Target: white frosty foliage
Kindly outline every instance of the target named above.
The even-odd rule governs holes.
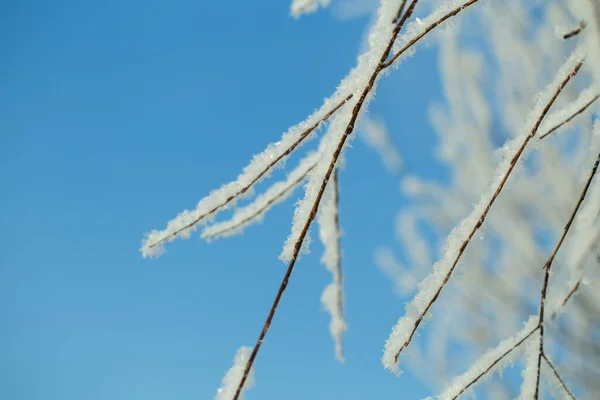
[[[229,236],[241,233],[245,227],[254,222],[260,221],[271,207],[286,200],[300,182],[305,179],[309,172],[314,166],[318,158],[318,152],[311,152],[288,174],[286,179],[275,183],[266,191],[255,199],[252,203],[244,207],[237,209],[231,219],[211,225],[203,231],[202,237],[207,239],[222,236]]]
[[[252,347],[245,346],[240,348],[239,348],[233,361],[233,366],[231,367],[223,378],[221,386],[217,391],[217,393],[214,399],[217,400],[230,400],[232,399],[243,376],[243,373],[252,351]],[[254,372],[254,368],[251,368],[243,387],[239,399],[242,400],[244,395],[244,391],[245,391],[255,385]]]
[[[540,348],[540,343],[541,337],[538,330],[521,345],[524,347],[524,358],[525,368],[522,370],[521,375],[523,379],[518,400],[529,400],[534,398],[538,373],[538,360]]]
[[[402,165],[402,160],[398,151],[392,142],[388,131],[382,119],[377,119],[365,118],[362,125],[361,136],[366,142],[370,146],[377,151],[382,159],[385,166],[389,172],[396,173],[399,171]]]
[[[303,14],[309,14],[316,11],[320,7],[326,7],[330,4],[331,0],[292,0],[291,5],[291,9],[290,11],[292,16],[296,18],[300,17]]]
[[[308,223],[311,211],[318,199],[319,193],[328,171],[338,163],[334,158],[334,154],[345,135],[345,131],[352,115],[352,110],[376,69],[392,36],[394,26],[392,22],[401,4],[401,0],[383,0],[379,8],[377,20],[370,30],[368,42],[368,48],[358,59],[357,65],[342,82],[337,90],[343,93],[353,93],[353,97],[343,108],[331,118],[331,122],[326,134],[323,138],[321,143],[323,150],[322,157],[315,168],[311,173],[309,180],[305,187],[305,196],[298,204],[295,210],[292,225],[292,231],[284,246],[280,259],[287,262],[291,260],[296,243],[300,240],[301,233]],[[362,107],[362,112],[366,111],[369,102],[372,98],[376,88],[376,81],[371,91],[364,101]],[[346,140],[344,147],[349,144]],[[352,134],[348,139],[354,138]],[[307,247],[304,242],[303,247]]]
[[[339,244],[340,233],[337,222],[338,218],[338,201],[333,181],[330,181],[326,189],[325,197],[320,207],[317,219],[319,226],[319,235],[324,247],[324,253],[321,261],[326,267],[333,277],[333,282],[328,285],[324,290],[321,297],[321,303],[331,316],[330,327],[330,333],[334,340],[336,357],[340,362],[344,361],[342,341],[342,336],[347,327],[343,316],[343,312],[342,308],[344,300],[344,295],[342,283],[341,264],[341,250]]]
[[[557,73],[552,83],[537,97],[535,105],[516,136],[503,147],[500,154],[502,160],[488,188],[482,195],[478,203],[471,210],[468,216],[461,221],[447,237],[442,258],[435,263],[432,273],[419,284],[418,294],[405,306],[405,314],[394,327],[385,345],[382,361],[385,368],[398,372],[398,367],[393,358],[409,339],[417,321],[424,313],[426,308],[433,300],[438,290],[443,284],[444,279],[450,272],[453,262],[458,256],[460,247],[467,239],[471,231],[475,230],[481,216],[510,168],[512,159],[526,139],[545,106],[550,100],[562,81],[568,76],[583,57],[582,51],[578,48],[562,66]],[[521,156],[524,159],[534,146],[530,145],[525,148]],[[511,175],[518,174],[518,167]]]
[[[515,348],[517,344],[527,337],[536,327],[538,320],[538,316],[531,316],[523,329],[512,337],[504,340],[496,347],[490,350],[477,359],[466,372],[450,381],[439,396],[436,398],[440,400],[448,400],[456,398],[468,385],[470,387],[465,392],[470,391],[474,386],[470,384],[480,376],[476,383],[480,383],[485,380],[490,379],[495,372],[500,372],[507,366],[514,363],[520,352],[519,348]]]

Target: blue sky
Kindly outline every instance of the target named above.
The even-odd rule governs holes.
[[[0,130],[0,179],[2,183],[0,279],[0,399],[121,400],[212,399],[238,347],[254,344],[285,268],[276,258],[289,231],[294,199],[269,212],[263,224],[250,227],[243,236],[206,244],[197,237],[171,244],[159,260],[142,259],[138,250],[143,233],[162,226],[179,211],[193,206],[206,192],[234,178],[250,157],[321,104],[354,63],[369,17],[337,21],[329,9],[296,21],[289,17],[287,1],[109,1],[100,2],[6,2],[0,5]],[[372,251],[377,244],[394,244],[393,215],[402,204],[396,177],[387,174],[376,154],[357,139],[347,154],[347,167],[341,174],[341,208],[347,305],[346,364],[336,363],[326,315],[320,308],[320,293],[331,278],[319,261],[322,249],[315,241],[311,254],[300,260],[255,365],[257,384],[248,399],[369,399],[416,398],[429,394],[408,372],[398,379],[382,369],[379,361],[388,332],[403,310],[402,300],[393,294],[393,285],[372,263]],[[404,158],[405,171],[435,177],[440,173],[428,158],[435,139],[427,122],[427,103],[438,96],[436,62],[432,49],[424,49],[383,82],[371,110],[374,115],[384,115]]]

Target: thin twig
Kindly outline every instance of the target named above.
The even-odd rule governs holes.
[[[403,0],[399,8],[397,13],[392,22],[394,24],[396,24],[398,22],[402,15],[402,13],[406,4],[406,1],[408,0]]]
[[[546,132],[544,134],[540,135],[539,140],[543,139],[561,127],[569,122],[582,113],[599,98],[600,98],[600,95],[596,95],[593,99],[588,102],[583,106],[563,121],[558,124]]]
[[[409,345],[415,333],[424,317],[435,302],[453,273],[464,252],[474,236],[476,232],[482,225],[489,211],[499,195],[526,147],[530,141],[535,135],[541,123],[558,96],[572,77],[575,76],[581,67],[582,63],[578,63],[565,79],[561,83],[554,93],[550,101],[546,104],[528,135],[510,161],[509,167],[503,176],[494,193],[482,213],[477,223],[470,232],[467,237],[462,243],[456,256],[450,268],[443,281],[432,298],[423,311],[415,321],[411,333],[407,339],[396,353],[394,357],[395,363],[403,349]]]
[[[234,194],[228,197],[222,202],[184,226],[165,236],[148,246],[150,248],[157,246],[173,237],[197,224],[202,220],[225,206],[233,200],[243,194],[249,189],[269,171],[282,159],[292,153],[301,142],[322,123],[326,121],[348,101],[354,96],[350,94],[341,101],[331,110],[317,122],[302,132],[298,139],[283,153],[274,159],[261,171],[260,171],[252,181],[243,187]]]
[[[457,398],[482,377],[486,375],[493,367],[505,357],[518,347],[524,342],[534,333],[540,328],[537,326],[522,339],[518,342],[499,357],[492,363],[482,372],[459,391],[460,392],[451,399],[455,400]]]
[[[297,241],[294,245],[292,256],[282,281],[263,327],[247,363],[243,374],[234,396],[232,400],[238,400],[249,372],[271,323],[283,293],[287,285],[296,262],[302,245],[310,227],[317,214],[318,208],[328,182],[332,174],[342,150],[348,137],[353,131],[356,120],[363,104],[368,94],[372,88],[378,75],[383,69],[382,65],[387,58],[395,40],[398,34],[405,22],[410,16],[416,5],[419,0],[413,0],[408,8],[393,30],[391,38],[386,47],[380,59],[379,64],[371,76],[360,97],[354,107],[351,116],[344,133],[334,152],[327,171],[322,182],[314,203],[307,220],[304,225]]]
[[[578,27],[567,33],[563,35],[563,39],[566,40],[575,36],[579,34],[586,26],[585,22],[583,21],[581,21]]]
[[[547,364],[551,369],[556,377],[559,381],[562,387],[572,400],[576,400],[575,396],[572,393],[568,388],[566,384],[557,371],[551,362],[547,357],[546,354],[542,354],[543,359],[545,360]]]
[[[382,68],[386,68],[390,66],[398,57],[411,47],[424,36],[431,31],[444,22],[448,19],[456,15],[465,9],[474,4],[480,0],[470,0],[465,3],[457,7],[440,18],[427,27],[422,33],[413,39],[409,42],[401,49],[391,57],[387,61],[383,63]]]
[[[568,295],[565,298],[562,303],[562,307],[564,307],[570,298],[579,288],[581,283],[581,279],[579,279],[570,291]]]
[[[586,196],[592,181],[597,171],[600,160],[600,153],[598,156],[590,172],[589,176],[577,202],[567,222],[564,227],[563,232],[544,266],[545,271],[541,294],[539,316],[540,338],[540,345],[538,357],[535,396],[533,397],[537,400],[539,395],[539,380],[540,376],[541,360],[544,353],[544,315],[547,291],[552,264],[558,251],[563,243],[582,204]]]
[[[256,218],[260,215],[266,210],[274,203],[275,203],[285,196],[297,187],[297,185],[301,183],[314,168],[316,166],[316,162],[308,168],[304,173],[289,185],[285,187],[260,208],[250,215],[233,225],[226,227],[222,230],[211,232],[207,235],[202,237],[209,238],[222,235],[235,230],[245,225]]]

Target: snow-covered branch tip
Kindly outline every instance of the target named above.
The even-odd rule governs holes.
[[[557,98],[572,77],[576,75],[582,66],[583,52],[578,48],[558,71],[553,82],[546,91],[541,94],[536,105],[530,114],[521,132],[503,148],[504,158],[497,170],[496,176],[489,186],[488,191],[483,194],[478,204],[474,207],[469,215],[459,223],[449,235],[444,246],[444,256],[433,266],[433,272],[419,286],[418,292],[410,303],[406,305],[405,314],[394,327],[385,345],[382,362],[385,367],[393,371],[398,371],[398,358],[400,354],[410,343],[423,319],[437,299],[441,292],[452,275],[463,254],[476,232],[482,225],[487,215],[500,193],[520,158],[528,148],[528,144],[536,134],[542,122]]]
[[[252,349],[246,346],[238,349],[233,361],[233,366],[231,367],[223,378],[221,386],[218,390],[214,400],[230,400],[234,394],[238,383],[242,375],[247,361]],[[254,370],[252,369],[242,389],[245,391],[255,385],[254,375]],[[243,395],[237,397],[241,400],[243,399]]]
[[[291,16],[297,19],[304,14],[309,14],[314,12],[318,10],[319,6],[324,8],[328,6],[331,2],[331,0],[292,0],[290,8],[290,12]]]
[[[251,194],[253,186],[263,178],[268,176],[269,172],[286,158],[322,124],[340,109],[353,95],[347,95],[343,97],[336,92],[332,97],[326,100],[320,109],[316,111],[304,121],[290,128],[282,137],[280,141],[270,145],[262,152],[254,156],[252,160],[243,170],[236,180],[222,186],[199,201],[194,211],[185,210],[172,220],[168,222],[167,226],[163,231],[154,230],[147,234],[140,249],[144,257],[158,257],[164,252],[164,244],[179,237],[188,238],[199,222],[215,216],[220,211],[224,210],[242,196]]]

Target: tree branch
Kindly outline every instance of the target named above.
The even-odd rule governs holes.
[[[592,181],[597,171],[600,160],[600,153],[598,156],[590,172],[589,176],[577,202],[567,222],[564,227],[563,232],[544,266],[545,271],[541,294],[539,316],[540,338],[540,345],[538,357],[537,374],[535,394],[535,399],[537,400],[539,393],[539,380],[542,357],[544,353],[544,315],[547,291],[552,264],[558,251],[563,243],[578,212],[582,203],[586,196]]]

